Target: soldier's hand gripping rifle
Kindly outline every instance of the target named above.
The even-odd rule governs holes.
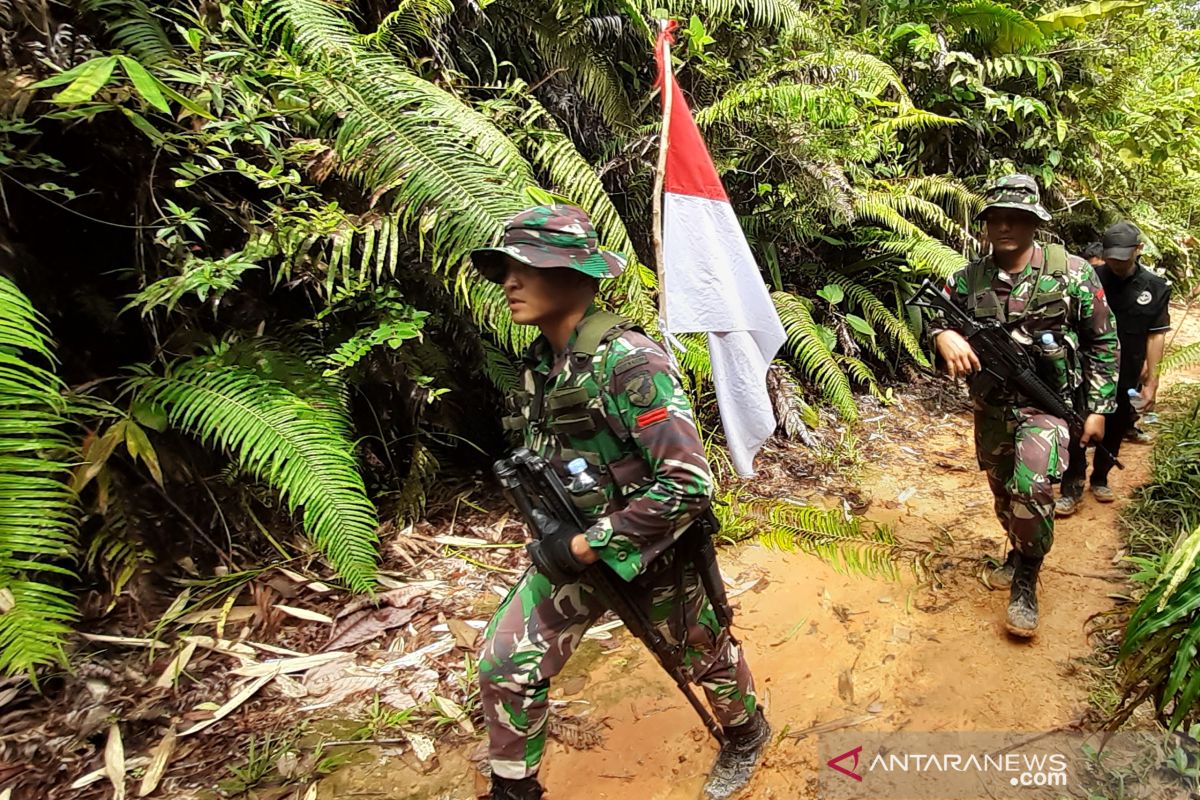
[[[965,312],[948,297],[945,291],[927,278],[908,301],[908,305],[932,309],[942,314],[949,328],[958,332],[965,338],[979,358],[983,373],[997,384],[1018,392],[1031,401],[1032,405],[1066,422],[1074,439],[1081,436],[1085,421],[1067,402],[1038,375],[1030,356],[999,321],[992,319],[977,320]],[[1109,453],[1100,441],[1093,442],[1097,450],[1109,456],[1118,468],[1123,469],[1123,464]]]
[[[511,457],[496,462],[493,468],[506,496],[520,512],[535,539],[539,539],[563,523],[582,533],[588,526],[553,467],[544,459],[525,448],[520,448]],[[722,728],[692,691],[689,677],[683,666],[683,642],[677,647],[670,644],[649,619],[648,614],[628,596],[635,590],[601,561],[588,565],[580,577],[594,590],[599,601],[616,615],[630,632],[643,643],[674,681],[710,733],[722,744],[726,741]],[[728,602],[720,603],[710,594],[714,610],[722,624],[728,625],[730,614]],[[718,576],[720,599],[724,601],[724,588]],[[709,590],[709,579],[704,578],[705,589]],[[700,547],[699,558],[707,556]]]

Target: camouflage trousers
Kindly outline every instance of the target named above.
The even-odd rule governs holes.
[[[975,409],[975,445],[979,467],[986,472],[994,500],[995,513],[1003,526],[1013,547],[1022,554],[1038,558],[1045,556],[1052,547],[1054,530],[1054,484],[1060,480],[1069,463],[1069,431],[1065,421],[1032,408],[1004,408],[981,406]]]
[[[581,643],[584,635],[605,611],[587,584],[578,582],[555,587],[531,566],[508,595],[489,624],[479,662],[481,700],[489,738],[489,757],[493,772],[500,777],[520,779],[537,773],[545,746],[550,681],[564,666]],[[693,681],[702,687],[711,708],[722,726],[735,726],[749,721],[758,704],[753,681],[741,650],[718,624],[697,574],[690,567],[684,571],[682,597],[678,595],[676,571],[668,567],[673,551],[656,558],[654,575],[640,577],[635,584],[644,594],[643,605],[649,604],[649,617],[671,644],[679,644],[681,636],[687,637],[682,659]]]

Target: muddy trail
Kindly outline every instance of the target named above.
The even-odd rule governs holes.
[[[812,556],[746,544],[721,553],[726,580],[736,590],[737,626],[777,736],[744,798],[800,798],[816,796],[817,735],[802,735],[815,726],[828,724],[880,731],[1045,731],[1079,721],[1089,710],[1090,683],[1082,663],[1093,653],[1086,631],[1089,618],[1114,606],[1111,594],[1124,590],[1119,515],[1131,492],[1147,478],[1151,446],[1127,443],[1121,453],[1127,468],[1109,480],[1119,500],[1104,506],[1087,494],[1079,513],[1060,522],[1040,583],[1041,623],[1037,637],[1028,642],[1007,637],[1002,623],[1008,592],[989,590],[981,580],[983,556],[1003,557],[1005,546],[984,478],[975,468],[969,420],[962,414],[931,414],[912,401],[897,403],[877,424],[884,435],[858,481],[868,519],[891,525],[899,542],[936,550],[920,577],[904,569],[898,581],[842,575]],[[551,739],[541,775],[552,800],[697,798],[717,749],[671,683],[636,642],[623,635],[610,642],[588,641],[556,682],[550,696],[573,714],[587,708],[590,719],[604,722],[603,743],[591,749],[573,749]],[[411,756],[364,752],[319,785],[318,799],[369,797],[384,800],[467,799],[482,786],[467,750],[440,753],[437,769],[419,773]],[[1159,411],[1170,408],[1170,385],[1200,379],[1200,370],[1166,377],[1160,395]],[[1176,343],[1200,340],[1200,313],[1185,318]]]

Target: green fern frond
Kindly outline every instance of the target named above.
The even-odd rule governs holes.
[[[506,395],[520,389],[520,369],[508,353],[485,340],[481,340],[484,354],[483,371],[495,386]]]
[[[781,29],[790,29],[804,17],[799,3],[794,0],[635,0],[647,16],[661,7],[667,9],[673,17],[686,19],[693,15],[709,21],[738,19],[746,19],[758,25]]]
[[[597,109],[610,124],[629,126],[634,122],[633,106],[626,91],[619,66],[608,59],[599,49],[579,40],[578,34],[567,27],[560,27],[547,19],[530,26],[537,46],[549,70],[562,70],[569,74],[574,89]]]
[[[819,70],[817,77],[821,82],[834,82],[845,88],[869,97],[878,98],[891,88],[901,108],[911,108],[912,104],[907,88],[900,76],[890,64],[872,55],[860,51],[834,48],[807,54],[790,63],[789,68],[802,65]]]
[[[904,257],[912,268],[919,274],[931,274],[943,278],[947,278],[966,266],[968,261],[963,255],[942,243],[922,234],[911,237],[899,237],[880,242],[876,246],[884,252]]]
[[[1162,359],[1159,368],[1159,375],[1169,372],[1187,368],[1200,363],[1200,342],[1194,342],[1173,350]]]
[[[984,60],[981,65],[983,74],[987,80],[996,83],[1009,79],[1028,77],[1033,79],[1040,87],[1050,81],[1060,86],[1064,77],[1062,67],[1056,59],[1039,56],[1007,54]]]
[[[107,33],[115,47],[126,51],[140,63],[148,67],[175,60],[175,52],[158,15],[144,0],[81,0],[82,9],[94,14],[102,20]]]
[[[921,224],[923,233],[966,242],[971,236],[970,231],[954,220],[936,203],[911,194],[891,194],[884,192],[872,192],[863,197],[861,208],[869,214],[875,211],[873,204],[886,206],[910,220]],[[886,223],[884,226],[904,235],[911,235],[911,229],[898,229]]]
[[[376,514],[355,463],[353,442],[333,429],[319,410],[276,382],[265,380],[259,372],[228,363],[219,357],[203,356],[172,364],[164,376],[154,376],[145,370],[129,384],[142,400],[164,408],[172,425],[229,452],[240,468],[278,491],[292,512],[301,507],[303,526],[308,536],[354,590],[365,591],[373,586],[377,555]]]
[[[75,556],[77,545],[77,512],[75,495],[68,486],[69,466],[63,458],[74,449],[64,430],[66,405],[62,380],[34,360],[54,365],[52,346],[44,321],[14,283],[0,275],[0,593],[4,607],[0,614],[0,670],[6,674],[27,673],[32,677],[36,668],[64,661],[63,642],[69,632],[68,623],[76,617],[73,595],[47,582],[52,575],[71,576],[60,563]]]
[[[978,35],[982,44],[996,54],[1015,52],[1038,45],[1045,39],[1038,25],[1011,6],[992,0],[972,0],[951,7],[946,14],[947,23],[959,31],[970,31]]]
[[[331,135],[341,161],[340,171],[376,198],[387,196],[401,223],[443,268],[457,267],[470,249],[497,239],[505,220],[521,209],[518,200],[532,183],[531,169],[517,147],[484,116],[444,90],[406,70],[389,54],[368,49],[337,6],[322,0],[269,0],[266,30],[280,37],[287,51],[312,69],[300,75],[308,86],[318,115]]]
[[[887,138],[903,131],[925,132],[936,128],[963,124],[964,120],[958,118],[939,115],[935,113],[915,108],[908,108],[893,116],[882,117],[872,125],[871,130],[873,135]]]
[[[839,509],[826,510],[787,501],[742,497],[731,493],[722,498],[723,502],[714,506],[722,523],[723,533],[736,537],[757,533],[760,541],[770,547],[783,550],[797,549],[815,555],[843,573],[895,578],[897,546],[891,531],[886,526],[874,526],[868,531],[856,517],[848,517]]]
[[[321,345],[302,333],[291,332],[279,339],[255,337],[217,348],[216,353],[226,363],[254,371],[265,381],[277,383],[293,394],[302,398],[316,410],[325,424],[347,440],[354,439],[354,428],[350,415],[351,401],[349,384],[342,374],[326,371],[328,355]]]
[[[857,407],[849,380],[834,354],[822,339],[809,306],[804,300],[786,292],[772,292],[772,298],[787,335],[787,347],[802,375],[816,386],[823,396],[840,414],[843,418],[852,421],[857,419]]]
[[[397,516],[403,522],[414,522],[424,516],[429,492],[434,486],[441,467],[439,461],[425,445],[418,441],[414,446],[411,455],[409,472],[397,497]]]
[[[385,49],[399,49],[405,52],[411,52],[436,41],[435,32],[442,22],[452,15],[454,11],[452,0],[399,0],[392,11],[381,21],[374,33],[364,37],[364,43],[371,46],[377,45]]]
[[[857,308],[874,329],[881,332],[920,365],[926,367],[930,366],[919,341],[905,322],[883,304],[871,290],[847,277],[835,272],[826,277],[843,288],[851,307]]]
[[[696,111],[695,118],[698,125],[707,126],[717,123],[750,123],[761,120],[765,115],[791,121],[804,119],[828,127],[848,126],[859,113],[848,97],[838,89],[799,83],[764,83],[756,78],[731,87],[717,102]]]
[[[961,220],[963,224],[972,219],[982,209],[983,201],[982,197],[969,189],[954,177],[947,175],[936,175],[917,178],[908,181],[904,184],[906,192],[939,204],[956,220]]]

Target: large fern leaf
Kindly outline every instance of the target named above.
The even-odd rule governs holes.
[[[842,287],[850,303],[859,310],[876,331],[880,331],[920,365],[928,367],[929,363],[918,340],[906,323],[884,305],[870,289],[840,274],[833,273],[827,278]]]
[[[201,356],[173,364],[163,376],[144,374],[130,383],[145,401],[163,407],[173,425],[229,452],[240,468],[277,489],[292,512],[301,507],[303,526],[308,536],[354,590],[366,590],[372,587],[377,557],[376,510],[368,498],[353,455],[354,444],[317,408],[257,371],[229,363],[218,356]]]
[[[159,15],[161,11],[155,11],[143,0],[82,0],[81,5],[83,9],[97,15],[104,22],[109,36],[116,47],[127,51],[145,66],[157,65],[175,59],[175,53]]]
[[[77,544],[75,496],[66,483],[69,466],[62,458],[72,447],[63,430],[65,406],[63,384],[48,368],[35,364],[35,360],[53,366],[52,346],[43,321],[13,282],[0,275],[0,671],[13,675],[64,660],[62,646],[75,612],[72,594],[47,582],[50,575],[70,575],[61,563],[75,554]]]
[[[1170,352],[1161,362],[1159,368],[1160,374],[1187,368],[1200,362],[1200,342],[1193,342]]]
[[[737,538],[750,534],[757,534],[762,542],[772,547],[786,550],[797,549],[817,556],[840,571],[853,574],[893,577],[896,571],[897,545],[891,530],[881,525],[866,530],[858,518],[845,516],[840,509],[821,509],[786,501],[746,497],[729,494],[716,506],[725,534]]]
[[[836,408],[844,419],[857,420],[857,407],[848,377],[834,354],[822,339],[810,308],[805,300],[786,292],[772,292],[772,298],[787,335],[787,347],[801,374],[815,385],[828,402]]]

